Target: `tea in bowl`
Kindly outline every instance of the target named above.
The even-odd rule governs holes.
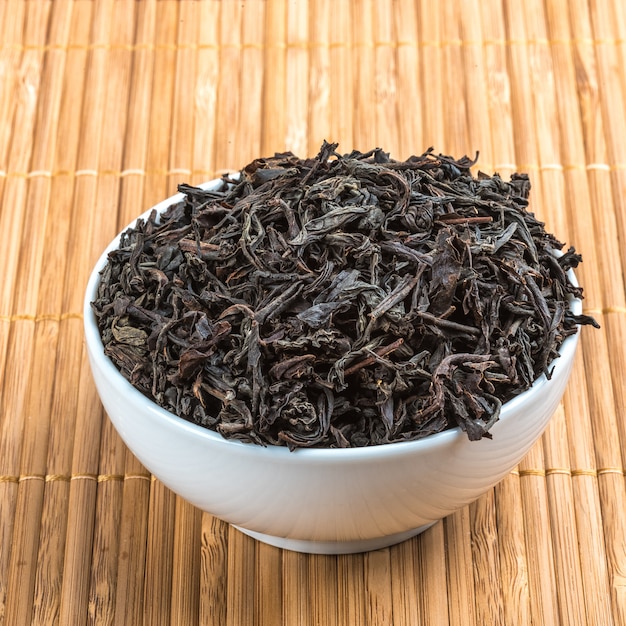
[[[524,179],[509,188],[500,179],[482,186],[468,175],[468,163],[424,155],[422,160],[397,165],[378,153],[336,159],[344,170],[328,164],[331,152],[324,146],[318,160],[301,161],[284,154],[243,168],[240,178],[212,181],[163,201],[118,235],[94,266],[85,295],[84,321],[87,350],[98,393],[112,422],[127,446],[156,478],[187,501],[262,541],[292,550],[327,554],[357,552],[389,546],[414,535],[479,497],[511,471],[540,437],[562,397],[571,369],[578,339],[576,324],[587,323],[571,268],[576,258],[570,250],[559,260],[539,248],[553,244],[552,236],[536,235],[538,222],[494,201],[497,191],[523,205]],[[480,191],[469,214],[462,186]],[[485,279],[494,267],[502,284],[492,285]],[[500,391],[513,381],[518,385],[508,396]],[[532,259],[541,258],[545,267],[531,267]],[[557,296],[548,302],[549,286]]]

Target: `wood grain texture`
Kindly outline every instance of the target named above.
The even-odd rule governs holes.
[[[0,626],[31,624],[339,625],[626,624],[626,421],[626,251],[626,5],[618,0],[441,0],[180,0],[7,0],[0,4],[0,495]],[[584,309],[601,321],[601,330],[584,329],[570,384],[546,434],[512,473],[478,500],[401,545],[365,554],[330,556],[298,554],[261,544],[183,501],[152,477],[125,447],[101,408],[83,346],[81,299],[92,264],[120,228],[185,182],[196,184],[284,149],[312,157],[324,139],[340,142],[340,152],[380,147],[400,159],[430,148],[456,156],[481,154],[475,171],[528,172],[532,181],[531,208],[561,240],[584,254],[577,276],[585,289]]]

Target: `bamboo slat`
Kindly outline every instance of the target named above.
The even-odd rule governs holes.
[[[364,561],[365,573],[366,610],[365,617],[366,623],[379,625],[390,623],[393,618],[393,611],[391,583],[390,549],[382,549],[366,553]]]
[[[230,526],[228,537],[228,555],[226,625],[249,624],[254,624],[255,590],[255,583],[254,579],[256,546],[254,540]]]
[[[201,539],[201,569],[199,593],[200,598],[199,615],[199,623],[218,626],[226,623],[227,574],[227,554],[228,526],[223,522],[208,514],[203,514],[202,518]],[[259,547],[259,553],[263,553],[263,549]]]
[[[488,119],[492,138],[491,151],[494,163],[479,161],[479,166],[487,172],[497,171],[506,180],[515,168],[516,159],[512,116],[511,79],[507,63],[509,51],[507,46],[498,44],[507,38],[504,8],[497,0],[480,3],[480,10],[483,41],[490,44],[483,45],[487,94],[487,108],[478,114]],[[472,127],[475,122],[473,115],[469,133],[473,133]],[[489,147],[477,146],[482,153]]]
[[[68,439],[74,439],[77,389],[65,384],[80,368],[82,341],[79,319],[52,321],[58,327],[56,359],[50,372],[55,372],[51,409],[46,473],[51,477],[65,477],[71,474],[72,447],[67,445]],[[45,484],[35,583],[33,623],[47,624],[59,612],[64,571],[63,564],[67,532],[67,511],[70,489],[69,480],[48,480]],[[54,67],[56,81],[64,81],[64,89],[52,89],[62,97],[55,107],[49,102],[47,114],[58,126],[57,137],[54,142],[55,154],[53,170],[72,171],[76,168],[79,133],[74,120],[79,116],[82,99],[84,53],[77,56],[63,50],[56,50],[45,61]],[[39,315],[54,317],[58,310],[76,310],[70,303],[76,291],[69,286],[77,284],[76,268],[89,262],[83,253],[55,244],[54,250],[46,251],[46,261],[43,265],[38,307]],[[64,175],[51,179],[46,241],[68,241],[75,221],[84,227],[85,221],[79,207],[72,207],[73,177]],[[73,39],[81,22],[74,17],[74,6],[70,3],[58,3],[53,6],[52,25],[55,33],[54,40],[59,46]],[[65,276],[63,288],[59,288],[56,277]],[[80,77],[72,80],[72,73],[77,71]]]
[[[135,3],[122,0],[114,3],[111,18],[111,41],[114,46],[110,69],[117,77],[105,106],[105,124],[112,129],[104,139],[101,149],[101,165],[107,170],[140,169],[145,159],[148,129],[142,112],[149,108],[152,60],[141,45],[150,39],[154,20],[154,8],[149,3],[143,7]],[[150,476],[137,459],[127,451],[124,462],[120,517],[116,522],[118,547],[116,569],[115,624],[140,624],[144,614],[143,606],[146,574],[146,555],[150,494]],[[121,179],[111,180],[107,192],[114,193],[117,198],[117,231],[142,212],[142,187],[137,177],[132,174]],[[134,54],[127,48],[136,41],[138,48]],[[121,108],[118,103],[126,103]]]
[[[264,57],[262,47],[265,33],[263,29],[266,3],[262,0],[251,0],[245,6],[242,17],[241,26],[242,49],[241,54],[241,70],[239,80],[239,92],[247,94],[235,128],[230,131],[235,135],[230,139],[237,148],[234,163],[228,166],[236,170],[240,163],[248,163],[259,156],[262,142],[261,125],[263,117],[262,105],[263,83],[266,70],[263,63]]]
[[[574,513],[571,498],[571,482],[568,475],[569,461],[565,444],[565,424],[560,411],[544,439],[547,468],[561,468],[550,473],[547,479],[552,538],[554,548],[555,580],[560,618],[563,623],[582,623],[585,618],[585,605],[578,600],[582,597],[582,577],[577,550],[576,535],[573,531],[566,541],[561,530],[568,519],[570,528],[575,529]],[[568,55],[559,55],[561,47],[556,45],[550,49],[536,45],[537,64],[545,68],[540,75],[548,75],[550,79],[535,87],[534,93],[540,104],[536,109],[546,113],[543,117],[537,116],[538,131],[544,139],[540,145],[540,160],[545,163],[572,163],[572,145],[577,143],[575,112],[562,105],[557,113],[556,105],[562,97],[566,79],[572,76],[567,67]],[[568,228],[568,212],[565,208],[584,201],[586,189],[584,173],[576,171],[547,170],[542,173],[544,193],[548,194],[542,198],[546,219],[553,231],[563,233],[562,237],[568,237],[577,230]],[[548,38],[547,26],[542,7],[536,5],[528,8],[535,19],[528,19],[529,35],[533,40],[542,41]],[[586,225],[587,237],[581,238],[581,251],[590,262],[591,267],[595,266],[593,250],[587,245],[594,228]],[[559,41],[561,33],[556,32],[554,40]],[[569,178],[569,185],[564,186],[565,178]],[[562,20],[553,19],[553,23],[561,23]]]
[[[397,41],[393,17],[393,2],[389,0],[379,0],[373,3],[374,39],[375,86],[373,102],[374,108],[376,135],[376,145],[383,145],[383,139],[386,150],[395,155],[400,155],[399,136],[402,126],[399,122],[399,110],[400,104],[397,91],[398,74],[396,64],[396,57],[397,49],[388,42]],[[371,146],[364,145],[363,150],[370,149]]]
[[[42,525],[44,481],[45,473],[58,334],[58,323],[52,319],[37,323],[31,323],[32,334],[21,348],[32,351],[32,367],[21,374],[28,382],[24,408],[27,415],[36,417],[24,425],[20,463],[21,474],[31,472],[39,478],[19,483],[16,504],[16,518],[22,521],[14,526],[8,577],[8,596],[6,616],[7,623],[23,623],[37,617],[36,612],[46,601],[33,595],[37,566],[44,559],[38,559],[39,538]],[[54,217],[67,224],[67,220],[58,214],[60,208],[56,202],[54,207],[49,206],[51,181],[47,179],[31,179],[28,184],[26,203],[34,208],[24,224],[15,284],[23,287],[16,293],[15,304],[20,309],[34,314],[40,310],[40,298],[45,302],[47,280],[42,262],[49,252],[54,258],[56,241],[54,231],[58,223]],[[61,91],[59,84],[63,79],[64,59],[62,54],[60,58],[47,56],[40,67],[41,72],[34,130],[34,143],[30,165],[36,170],[51,170],[56,146],[56,129],[54,122],[58,115]],[[49,37],[62,43],[67,38],[68,8],[65,3],[56,6],[50,18],[47,10],[43,10],[40,15],[30,10],[26,27],[32,28],[33,42],[44,43],[46,36],[46,27],[50,19]]]
[[[80,318],[74,318],[61,321],[59,342],[68,348],[61,353],[57,366],[59,373],[56,378],[54,416],[65,416],[65,421],[71,422],[71,428],[58,428],[58,447],[64,449],[63,464],[57,467],[54,439],[50,447],[50,464],[58,475],[81,476],[75,480],[69,480],[67,499],[64,503],[65,540],[64,551],[58,567],[61,578],[58,603],[59,621],[67,621],[74,614],[86,615],[91,563],[93,525],[99,462],[98,458],[102,411],[94,402],[95,391],[88,378],[88,366],[82,348],[82,326]],[[66,164],[68,171],[85,165],[85,147],[91,148],[90,139],[74,120],[81,119],[89,82],[86,71],[89,66],[88,46],[93,7],[87,3],[79,2],[74,4],[72,12],[72,24],[69,42],[75,46],[67,52],[68,85],[65,102],[67,122],[61,125],[69,146],[75,146],[75,151],[68,150],[74,157],[74,165]],[[84,283],[86,272],[84,268],[91,263],[91,212],[82,210],[91,200],[92,186],[80,184],[75,176],[70,176],[72,196],[67,202],[73,209],[68,243],[83,239],[83,246],[67,246],[67,262],[63,293],[63,312],[80,311],[82,299],[74,286]],[[68,386],[65,381],[69,379],[75,380],[75,385]],[[53,416],[53,425],[58,421]]]
[[[541,447],[536,445],[520,464],[521,485],[520,489],[525,521],[524,532],[526,546],[531,622],[546,623],[559,623],[558,602],[556,595],[556,585],[553,546],[551,540],[551,527],[549,515],[547,491],[545,481],[545,464]]]
[[[420,623],[420,609],[421,603],[420,596],[416,587],[416,582],[419,570],[417,569],[416,558],[418,540],[414,539],[391,547],[390,553],[392,596],[393,623],[407,626]],[[466,604],[466,613],[471,616],[472,608]],[[472,624],[468,620],[465,624]],[[345,621],[341,623],[349,623]]]
[[[393,16],[395,32],[395,39],[398,43],[396,54],[396,71],[400,79],[396,81],[397,105],[397,123],[400,130],[398,138],[398,150],[397,157],[407,158],[419,150],[423,133],[423,120],[420,113],[423,106],[423,95],[419,85],[421,51],[414,37],[418,31],[418,12],[416,4],[408,0],[393,3]]]
[[[175,193],[178,184],[189,181],[193,163],[194,141],[194,98],[188,97],[189,89],[193,94],[193,87],[195,82],[197,49],[196,45],[200,26],[199,17],[198,2],[184,0],[178,3],[178,25],[175,79],[173,87],[172,124],[169,139],[169,154],[170,175],[168,179],[168,195]]]
[[[624,100],[626,84],[623,74],[619,69],[624,58],[619,46],[602,43],[594,48],[598,74],[602,87],[600,94],[600,109],[605,130],[605,136],[608,153],[609,163],[616,166],[612,172],[615,186],[613,202],[617,210],[617,222],[620,238],[623,242],[626,231],[626,217],[624,213],[624,204],[623,191],[626,180],[622,167],[626,160],[626,149],[616,139],[617,133],[626,132],[626,119],[623,108],[619,106],[619,102]],[[616,41],[620,34],[618,27],[624,25],[624,10],[618,3],[607,5],[601,2],[594,1],[589,3],[589,11],[591,31],[594,38],[600,41]],[[622,255],[622,269],[625,262]]]
[[[337,579],[338,585],[337,592],[338,624],[365,623],[365,596],[364,555],[360,554],[337,556]]]
[[[150,2],[145,4],[144,13],[137,16],[143,28],[138,39],[146,46],[133,69],[138,78],[138,87],[130,106],[130,131],[127,151],[124,156],[126,169],[139,172],[136,176],[125,177],[122,188],[127,207],[124,218],[127,222],[169,194],[167,170],[162,164],[168,163],[169,131],[173,99],[164,95],[170,93],[174,83],[176,54],[175,48],[178,22],[177,4],[172,2]],[[158,481],[151,481],[148,508],[143,595],[142,624],[169,622],[173,600],[174,554],[174,539],[176,496]],[[147,175],[138,174],[145,171]]]
[[[89,191],[94,214],[92,246],[94,250],[102,249],[116,232],[118,225],[118,199],[120,191],[120,178],[112,173],[121,170],[124,143],[123,136],[127,124],[128,81],[131,69],[131,56],[124,46],[128,42],[135,15],[130,4],[126,4],[127,13],[122,12],[122,3],[100,3],[94,7],[91,40],[93,47],[90,59],[94,81],[87,86],[85,114],[89,135],[88,140],[94,144],[93,153],[83,155],[85,160],[91,162],[91,168],[105,173],[97,178],[97,185]],[[125,545],[131,535],[127,530],[132,513],[123,478],[126,454],[109,422],[105,421],[99,442],[99,472],[105,479],[98,483],[94,517],[92,564],[88,602],[90,620],[112,623],[127,616],[124,602],[126,590],[121,583],[128,579],[128,570],[118,567],[118,556],[125,551],[127,555],[135,555],[134,546]],[[130,607],[131,612],[137,609],[137,605]]]
[[[583,580],[578,549],[579,540],[577,532],[573,498],[573,490],[571,478],[564,409],[561,404],[544,438],[544,453],[547,467],[546,478],[552,537],[554,547],[556,587],[559,610],[562,623],[585,623],[586,619],[583,586]]]
[[[435,626],[447,624],[449,620],[449,612],[448,605],[457,599],[452,597],[446,597],[439,591],[446,588],[447,575],[446,568],[444,522],[440,521],[423,533],[419,539],[418,560],[418,569],[421,573],[418,590],[421,598],[422,618],[422,623]]]
[[[336,626],[338,609],[335,592],[338,583],[337,576],[337,563],[335,557],[324,555],[311,555],[309,559],[309,582],[312,595],[317,601],[310,604],[310,624],[327,624],[331,626]],[[261,623],[271,623],[268,619],[263,620],[260,613]]]
[[[474,592],[476,608],[476,624],[484,623],[503,624],[503,605],[506,600],[498,589],[493,587],[493,581],[501,579],[498,546],[498,537],[496,523],[495,495],[493,490],[469,506],[471,527]]]
[[[315,42],[310,51],[308,133],[307,140],[310,150],[314,150],[316,146],[320,146],[328,134],[332,117],[331,102],[331,51],[329,41],[331,12],[333,5],[327,0],[318,0],[311,5],[311,12],[309,22],[309,38],[311,42]]]
[[[99,463],[99,444],[103,418],[103,412],[96,402],[95,388],[89,382],[86,355],[83,353],[80,365],[80,374],[77,378],[79,389],[75,410],[76,422],[71,471],[67,509],[66,536],[59,614],[59,623],[67,623],[76,615],[88,616],[88,605],[91,574],[96,503],[98,484],[97,480]],[[81,330],[79,321],[75,319],[73,333],[77,336]]]
[[[143,212],[144,173],[147,167],[147,151],[150,123],[150,116],[146,114],[151,108],[153,77],[154,73],[155,53],[148,45],[154,40],[156,25],[156,2],[148,2],[138,6],[136,15],[135,38],[138,48],[132,58],[129,78],[128,114],[122,161],[122,170],[129,173],[121,180],[120,213],[117,223],[124,225],[132,221],[138,214]]]
[[[283,624],[302,624],[307,626],[311,623],[309,619],[309,609],[310,599],[308,595],[309,584],[308,575],[307,559],[301,558],[296,552],[284,551],[282,555],[282,616]]]
[[[287,4],[286,55],[285,80],[287,87],[284,105],[286,119],[285,138],[285,149],[290,151],[299,156],[309,153],[307,140],[308,134],[309,63],[310,49],[308,43],[309,0],[289,0]]]
[[[460,39],[471,43],[461,48],[462,63],[459,67],[466,76],[472,73],[473,77],[472,84],[465,84],[464,97],[467,119],[473,123],[467,125],[467,144],[464,148],[470,156],[480,150],[480,163],[494,164],[494,144],[492,137],[491,116],[484,113],[490,110],[490,92],[488,88],[488,73],[486,67],[486,48],[480,43],[484,40],[482,20],[461,20],[459,30]],[[480,15],[482,3],[474,1],[467,7],[468,11],[476,15]]]
[[[118,534],[114,544],[117,548],[117,563],[111,565],[115,567],[116,579],[114,606],[116,624],[140,623],[142,619],[145,581],[145,572],[149,494],[150,478],[135,458],[127,451],[124,467],[124,478],[122,485],[121,494],[115,494],[122,499],[118,508],[119,516],[107,531],[115,529]]]
[[[354,135],[355,131],[354,112],[355,103],[354,92],[355,73],[352,59],[354,39],[356,35],[352,33],[352,25],[355,8],[351,2],[334,3],[329,28],[330,56],[331,71],[329,78],[332,107],[332,113],[327,140],[337,142],[348,151],[354,144]]]
[[[215,167],[214,162],[215,154],[213,144],[216,131],[217,115],[216,111],[217,91],[217,84],[219,77],[219,19],[220,3],[204,3],[199,7],[198,20],[202,26],[199,30],[195,88],[194,132],[193,158],[194,170],[201,172],[192,178],[191,182],[197,184],[206,181],[215,177]],[[259,45],[259,51],[263,50]]]
[[[8,48],[2,50],[2,64],[4,79],[2,83],[2,143],[2,171],[28,171],[32,148],[28,137],[32,136],[40,77],[36,68],[40,60],[40,55],[25,55],[19,47],[25,23],[25,5],[21,4],[12,11],[5,10],[3,25],[3,40]],[[10,315],[18,263],[20,236],[24,215],[20,210],[5,210],[0,214],[1,260],[5,278],[0,289],[0,301],[3,315]],[[4,177],[0,182],[3,194],[3,207],[23,207],[23,197],[26,187],[26,179],[15,179],[7,183]],[[14,137],[10,131],[16,126],[23,128],[24,133]],[[6,353],[6,340],[2,340],[3,357]],[[2,333],[5,339],[8,333]]]
[[[280,549],[265,544],[257,543],[256,547],[255,578],[254,596],[255,600],[254,615],[254,624],[279,624],[282,620],[282,561]],[[334,590],[330,590],[329,595],[331,599],[336,598]]]
[[[197,622],[199,611],[199,597],[197,591],[199,587],[200,563],[200,553],[195,549],[201,526],[201,512],[177,496],[174,536],[171,599],[171,623],[183,625]]]
[[[626,624],[626,421],[626,281],[626,112],[626,5],[618,0],[443,0],[240,0],[8,0],[0,4],[0,534],[0,626],[28,624],[343,625]],[[570,385],[545,435],[515,470],[478,500],[401,545],[363,554],[332,556],[298,554],[261,544],[179,498],[151,475],[125,447],[100,406],[83,346],[82,303],[84,286],[93,263],[118,230],[184,182],[199,183],[260,157],[286,150],[313,157],[323,140],[340,142],[340,152],[381,147],[399,159],[432,148],[456,156],[481,154],[475,170],[530,173],[531,208],[564,243],[575,246],[585,260],[576,272],[585,292],[584,309],[602,324],[600,331],[584,327]]]
[[[560,70],[555,74],[557,91],[560,97],[560,115],[563,120],[564,138],[562,145],[564,162],[574,162],[577,154],[586,154],[587,163],[606,161],[606,146],[601,132],[602,123],[598,117],[597,84],[593,55],[572,57],[562,45],[554,47],[554,56]],[[574,209],[570,214],[572,236],[584,246],[581,250],[585,259],[591,261],[590,266],[599,268],[597,279],[601,281],[603,294],[591,289],[591,298],[597,298],[585,305],[593,310],[600,308],[608,293],[610,302],[623,302],[623,284],[615,275],[615,262],[620,256],[619,251],[612,247],[613,239],[605,236],[606,246],[588,246],[590,232],[615,232],[614,215],[608,210],[590,211],[589,206],[599,207],[610,206],[602,197],[603,180],[609,182],[608,172],[592,171],[588,173],[574,169],[566,172],[568,203]],[[599,557],[604,549],[598,518],[578,514],[579,540],[587,549],[579,550],[582,583],[587,593],[582,592],[582,598],[591,594],[599,600],[585,605],[587,622],[612,623],[608,602],[607,576],[605,560]],[[568,22],[558,18],[558,12],[568,9],[562,2],[560,6],[547,6],[550,36],[558,40],[566,40],[571,37]],[[597,486],[588,475],[574,480],[572,498],[576,496],[582,482],[591,493],[594,502],[598,502]],[[583,456],[577,450],[583,448],[588,459],[590,446],[581,443],[590,439],[590,433],[583,437],[579,436],[574,439],[577,445],[569,447],[577,457]],[[584,285],[597,278],[581,268],[580,278]],[[593,467],[586,461],[581,459],[573,467]],[[612,353],[624,353],[614,339]],[[577,32],[577,27],[573,25],[572,30],[578,37],[589,32]],[[552,462],[551,466],[562,467],[561,462]],[[593,507],[584,507],[584,511],[592,511]],[[604,316],[603,323],[607,324],[608,316]],[[574,107],[578,95],[580,104]],[[586,291],[586,299],[590,299],[590,292]],[[573,415],[586,413],[577,410]],[[581,16],[586,13],[581,7]]]
[[[446,0],[439,4],[440,10],[440,36],[447,45],[443,46],[440,56],[443,67],[447,68],[442,77],[441,93],[445,103],[442,107],[442,133],[446,148],[439,151],[449,154],[459,155],[468,153],[469,132],[467,121],[467,97],[462,97],[459,88],[459,84],[463,84],[462,74],[463,62],[463,51],[461,45],[454,45],[460,40],[462,20],[456,19],[457,8],[452,0]],[[480,90],[480,83],[475,87]]]
[[[447,584],[449,595],[448,607],[449,625],[476,625],[476,593],[474,577],[474,562],[472,556],[472,531],[469,506],[445,519],[446,562]],[[405,623],[415,623],[414,619]]]
[[[15,178],[2,186],[2,211],[0,215],[1,259],[5,278],[1,283],[0,301],[4,320],[1,324],[0,341],[0,361],[3,373],[0,384],[0,475],[7,477],[0,485],[0,503],[5,521],[2,525],[0,536],[0,616],[6,613],[7,588],[18,485],[19,465],[23,426],[23,409],[26,379],[22,372],[30,370],[30,355],[23,350],[28,341],[22,342],[22,334],[26,333],[26,341],[31,329],[30,322],[10,323],[13,306],[15,280],[19,256],[19,247],[24,217],[23,211],[10,208],[24,206],[27,180]],[[3,127],[9,130],[15,122],[25,129],[26,133],[2,144],[7,146],[4,156],[3,165],[23,171],[28,169],[32,148],[27,136],[33,132],[39,77],[36,72],[28,74],[21,69],[27,67],[22,62],[22,54],[18,47],[3,52],[3,62],[7,72],[7,83],[13,90],[2,97],[8,101],[3,107],[6,116],[3,120]],[[12,12],[5,11],[3,22],[3,34],[9,46],[19,46],[25,22],[25,6],[21,5]],[[10,363],[19,363],[19,367],[11,367]]]
[[[559,623],[558,606],[555,589],[554,556],[551,541],[551,529],[548,509],[546,486],[541,472],[546,469],[541,447],[536,445],[520,466],[522,503],[524,508],[525,537],[528,559],[528,582],[530,590],[530,609],[531,619],[539,623]],[[555,120],[549,119],[550,111],[541,111],[535,116],[535,96],[542,104],[547,105],[547,97],[543,95],[549,90],[550,85],[542,90],[541,79],[550,82],[552,69],[542,50],[542,41],[534,40],[524,18],[515,3],[507,3],[505,11],[507,26],[507,38],[513,40],[530,40],[528,46],[510,46],[511,84],[515,86],[512,90],[513,122],[517,128],[533,128],[538,136],[540,130],[551,130]],[[527,142],[521,134],[515,133],[517,163],[528,164],[539,163],[542,156],[539,143]],[[543,181],[541,176],[533,176],[535,206],[540,212],[542,205],[536,202],[542,199]],[[544,73],[540,75],[533,72],[534,63],[544,63]],[[522,84],[533,86],[528,89],[519,88]],[[554,159],[547,158],[551,164]],[[539,88],[539,94],[534,93]]]
[[[513,472],[495,487],[497,509],[496,513],[497,519],[498,543],[502,592],[502,619],[505,624],[521,623],[531,623],[530,590],[528,575],[528,554],[524,531],[524,521],[519,511],[523,510],[523,506],[519,472]]]
[[[376,81],[375,60],[374,25],[375,16],[373,15],[375,3],[371,0],[359,0],[354,3],[353,39],[353,49],[355,73],[354,80],[354,118],[354,136],[353,141],[355,149],[365,151],[377,145],[378,138],[376,134],[376,118],[371,108],[371,103],[375,98]],[[386,150],[390,150],[386,146],[382,146]]]
[[[445,74],[442,56],[447,46],[442,44],[441,35],[441,19],[439,12],[438,5],[422,0],[418,5],[418,31],[416,39],[421,47],[420,85],[423,94],[427,95],[423,102],[422,121],[423,132],[422,141],[424,148],[435,147],[436,151],[445,153],[447,148],[444,142],[444,131],[443,116],[446,111],[443,84]]]
[[[178,12],[178,3],[174,1],[157,1],[156,12],[154,42],[154,63],[150,109],[145,114],[149,119],[148,145],[146,159],[146,173],[144,191],[145,208],[152,206],[169,195],[170,191],[168,184],[169,156],[172,121],[174,82],[176,75]]]

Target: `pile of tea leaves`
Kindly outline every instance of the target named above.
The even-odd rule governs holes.
[[[515,173],[507,183],[497,175],[471,174],[472,160],[425,153],[400,162],[379,149],[340,155],[335,144],[324,143],[316,158],[300,159],[289,152],[254,161],[212,191],[181,184],[185,199],[127,229],[103,271],[93,306],[107,355],[134,386],[165,409],[189,421],[242,441],[291,447],[356,447],[418,439],[458,425],[472,441],[487,437],[504,403],[526,389],[542,374],[547,374],[563,340],[583,324],[597,324],[591,317],[571,313],[568,300],[582,295],[565,274],[582,260],[573,248],[554,256],[563,246],[528,209],[529,177]]]

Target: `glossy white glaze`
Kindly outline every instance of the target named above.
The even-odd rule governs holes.
[[[533,387],[503,406],[501,417],[491,430],[493,438],[472,442],[457,428],[418,441],[355,449],[303,449],[292,452],[283,447],[263,447],[224,439],[218,434],[185,421],[157,406],[126,381],[105,354],[90,304],[109,250],[116,248],[119,237],[111,243],[94,268],[86,290],[84,305],[84,323],[87,349],[95,383],[106,412],[125,443],[149,471],[173,491],[195,505],[261,540],[283,548],[307,552],[340,553],[377,549],[402,541],[478,498],[514,468],[544,431],[564,392],[570,373],[578,341],[578,333],[566,340],[554,365],[551,379],[539,378]],[[177,195],[154,207],[159,211],[182,197]],[[580,313],[582,303],[574,301],[571,308]]]

